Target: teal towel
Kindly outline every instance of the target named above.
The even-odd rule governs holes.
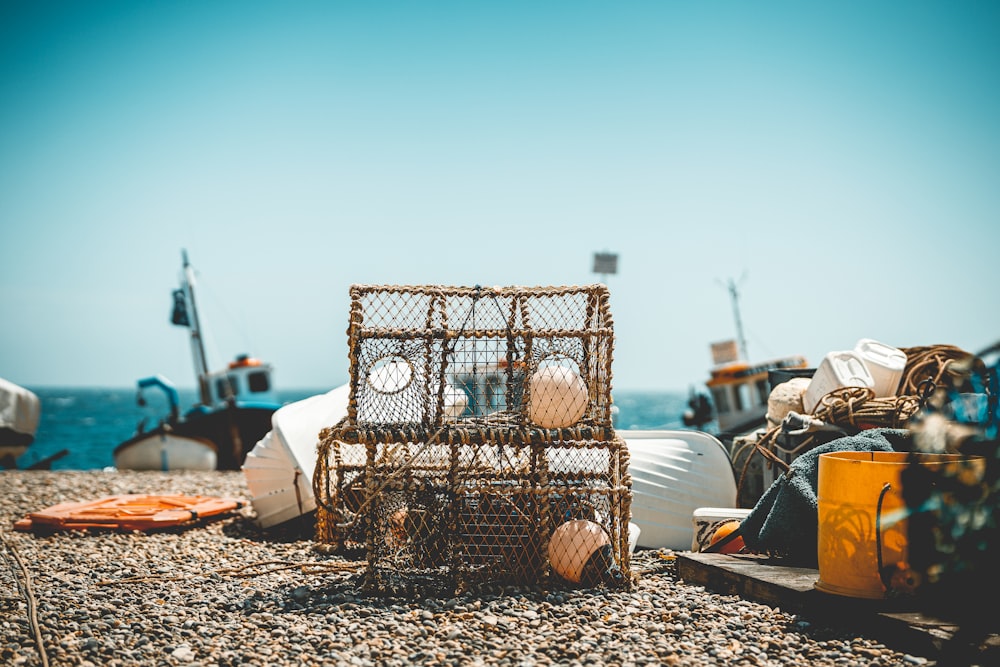
[[[911,450],[912,440],[910,431],[897,429],[868,429],[854,435],[838,438],[802,454],[793,460],[788,471],[782,474],[764,493],[746,518],[741,522],[740,531],[747,549],[752,552],[768,553],[804,567],[817,567],[818,513],[817,493],[819,458],[824,453],[842,451],[864,451],[903,452]]]

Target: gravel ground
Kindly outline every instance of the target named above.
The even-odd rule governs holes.
[[[869,638],[858,637],[743,598],[715,594],[679,580],[671,551],[639,550],[631,563],[638,582],[629,590],[583,589],[530,590],[509,587],[489,593],[438,598],[389,598],[364,596],[357,585],[366,563],[318,552],[307,528],[262,532],[255,526],[249,495],[242,472],[185,473],[0,471],[0,554],[0,664],[7,665],[488,665],[673,665],[848,666],[933,665],[929,658],[899,653]],[[247,501],[247,506],[218,520],[155,532],[71,531],[45,535],[11,530],[14,521],[56,503],[125,493],[172,493],[229,497]]]

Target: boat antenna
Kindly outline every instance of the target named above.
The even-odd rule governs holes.
[[[194,271],[189,262],[186,250],[182,248],[183,276],[182,287],[189,306],[190,325],[192,348],[196,377],[198,382],[200,397],[202,404],[207,406],[211,404],[211,395],[208,383],[208,369],[206,356],[194,294]]]
[[[745,361],[749,361],[745,339],[742,326],[739,304],[739,297],[738,286],[731,277],[728,281],[727,288],[731,298],[735,322],[740,353],[742,357]],[[741,277],[740,282],[744,279]]]

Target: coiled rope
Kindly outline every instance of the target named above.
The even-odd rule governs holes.
[[[956,362],[967,362],[974,358],[972,354],[955,346],[947,345],[933,345],[920,347],[900,348],[908,358],[897,392],[898,395],[909,395],[920,396],[924,394],[924,388],[927,382],[931,382],[935,386],[940,386],[942,378],[953,369]]]
[[[845,387],[836,389],[822,397],[811,418],[828,426],[836,427],[845,435],[871,428],[905,428],[916,413],[921,409],[924,398],[936,387],[941,385],[946,374],[954,372],[975,357],[970,353],[950,344],[899,348],[908,357],[895,396],[875,398],[873,390],[863,387]],[[755,449],[744,460],[737,487],[742,490],[754,453],[761,455],[770,465],[776,465],[785,473],[791,465],[780,455],[795,455],[829,440],[830,428],[808,434],[793,448],[784,448],[779,439],[784,432],[782,424],[768,430],[758,439],[745,445],[732,455],[735,463],[748,447]]]

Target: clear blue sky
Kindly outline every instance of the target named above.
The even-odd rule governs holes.
[[[736,336],[726,280],[739,280],[743,323],[752,360],[802,353],[813,363],[868,336],[899,347],[944,343],[976,351],[1000,339],[1000,4],[988,2],[220,2],[6,2],[0,14],[0,376],[25,386],[132,386],[137,378],[159,372],[183,387],[195,384],[185,330],[167,323],[183,247],[199,271],[202,305],[214,365],[245,351],[275,363],[277,383],[286,388],[329,388],[347,381],[348,288],[351,284],[552,285],[596,283],[591,263],[594,251],[618,252],[619,273],[608,277],[615,327],[614,388],[684,390],[707,377],[710,343]]]

